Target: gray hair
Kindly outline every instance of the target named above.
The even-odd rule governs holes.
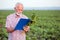
[[[18,5],[22,5],[23,7],[23,4],[18,2],[19,3],[16,3],[15,7]]]

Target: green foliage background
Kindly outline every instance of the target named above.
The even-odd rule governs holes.
[[[23,13],[31,19],[35,21],[36,22],[31,25],[30,26],[30,30],[27,34],[27,38],[26,36],[27,40],[60,40],[60,10],[24,10],[24,12]],[[7,40],[7,37],[8,35],[6,31],[5,24],[7,15],[8,15],[14,12],[13,10],[0,10],[0,40],[2,39],[3,40]]]

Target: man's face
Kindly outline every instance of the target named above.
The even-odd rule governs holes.
[[[17,6],[16,4],[15,11],[18,13],[22,13],[23,11],[23,5],[22,4],[18,4]]]

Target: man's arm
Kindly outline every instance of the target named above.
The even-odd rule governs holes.
[[[14,31],[15,30],[11,27],[10,23],[11,25],[10,21],[11,22],[9,19],[11,18],[7,17],[6,21],[6,25],[5,25],[7,32],[11,32],[10,33]]]

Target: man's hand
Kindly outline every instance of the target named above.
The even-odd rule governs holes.
[[[11,27],[7,27],[6,30],[7,28],[7,32],[11,33],[12,32],[15,30]]]
[[[25,32],[28,32],[30,29],[30,27],[28,26],[26,26],[23,28]]]

